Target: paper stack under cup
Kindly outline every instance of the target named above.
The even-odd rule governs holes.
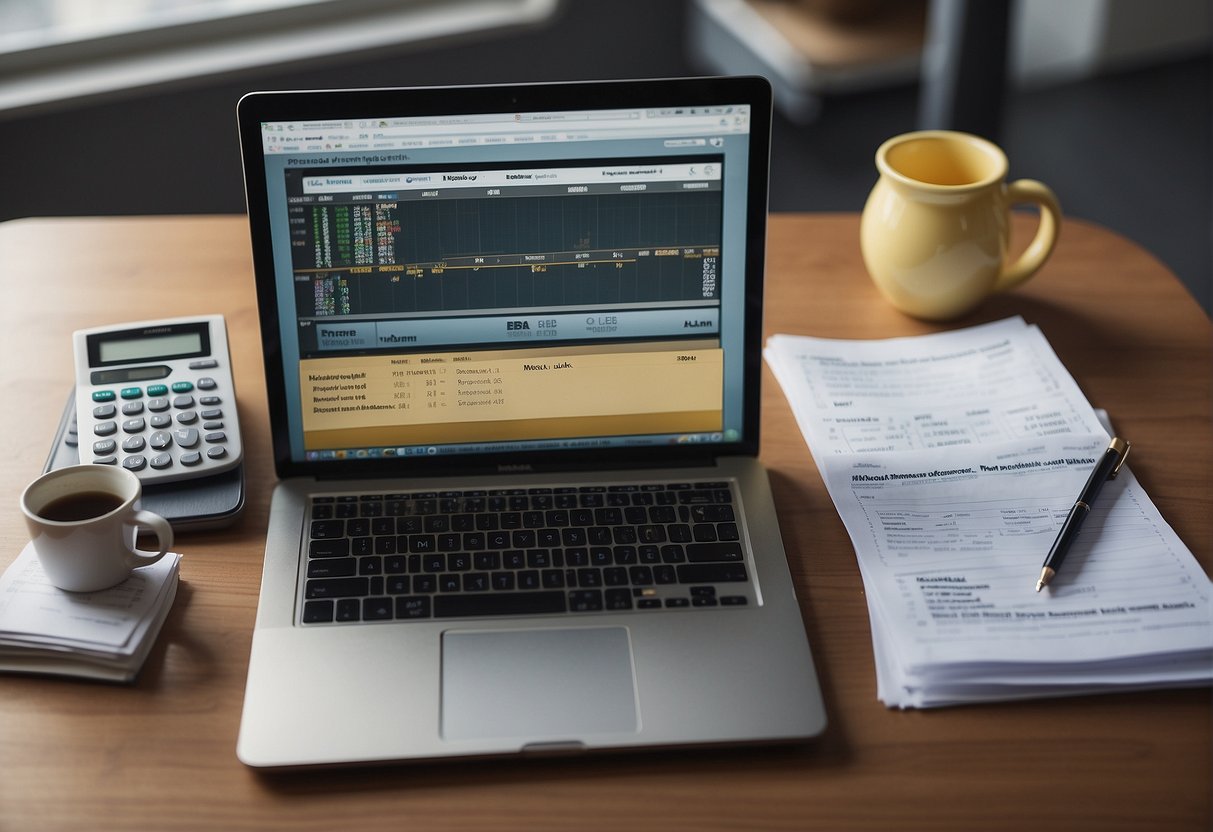
[[[124,682],[132,681],[146,660],[177,593],[180,555],[170,552],[155,564],[135,570],[124,582],[103,591],[73,594],[52,586],[44,574],[31,543],[27,546],[0,578],[0,671],[61,675]]]

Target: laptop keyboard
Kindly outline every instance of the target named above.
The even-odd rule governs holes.
[[[311,501],[301,623],[316,624],[643,610],[685,610],[748,605],[753,598],[730,482],[701,482],[314,496]]]

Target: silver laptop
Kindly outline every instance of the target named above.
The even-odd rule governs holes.
[[[800,740],[823,731],[824,709],[764,470],[758,463],[760,340],[770,114],[770,90],[763,80],[732,78],[482,87],[254,93],[238,107],[277,476],[238,749],[246,765],[269,767]]]

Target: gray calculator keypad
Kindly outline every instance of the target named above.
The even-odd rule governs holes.
[[[209,459],[213,464],[228,458],[228,437],[223,429],[226,409],[235,407],[234,401],[227,402],[220,384],[214,378],[204,377],[195,381],[174,384],[171,395],[164,395],[164,384],[122,388],[120,403],[97,403],[92,410],[94,420],[91,447],[95,463],[116,464],[137,472],[149,467],[160,473],[197,468]]]

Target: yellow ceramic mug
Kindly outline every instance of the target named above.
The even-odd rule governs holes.
[[[866,267],[880,291],[893,306],[915,317],[933,320],[953,319],[974,309],[987,295],[1014,287],[1032,276],[1052,252],[1062,218],[1056,195],[1041,182],[1023,179],[1006,184],[1007,158],[998,146],[974,135],[948,131],[921,131],[894,137],[880,146],[875,157],[880,177],[866,203],[861,222],[861,245]],[[1007,263],[1010,205],[1034,202],[1040,209],[1040,222],[1034,239],[1015,262]]]

